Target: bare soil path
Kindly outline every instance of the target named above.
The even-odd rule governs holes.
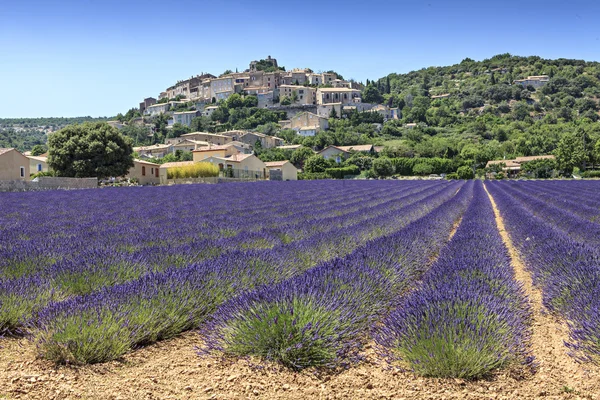
[[[531,348],[538,365],[537,372],[531,379],[541,388],[545,388],[550,381],[554,385],[558,384],[576,391],[582,390],[593,393],[600,393],[600,377],[598,369],[592,365],[581,365],[568,355],[568,350],[564,343],[568,338],[568,328],[564,322],[549,313],[543,305],[541,291],[533,285],[532,278],[513,243],[506,229],[499,210],[492,196],[484,185],[485,190],[491,201],[496,218],[496,223],[503,240],[509,251],[516,280],[520,283],[529,299],[533,314],[533,328],[531,342]]]

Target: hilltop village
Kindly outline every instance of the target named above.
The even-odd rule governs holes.
[[[598,63],[564,59],[550,60],[501,54],[482,61],[464,59],[461,63],[445,67],[431,67],[403,74],[392,74],[374,81],[358,82],[333,71],[314,71],[309,68],[286,69],[273,57],[250,62],[245,71],[228,70],[219,75],[204,73],[179,81],[121,114],[108,118],[53,118],[0,120],[0,146],[7,155],[12,147],[30,158],[29,171],[22,161],[0,171],[0,180],[21,179],[51,172],[48,163],[46,140],[69,124],[87,122],[106,122],[131,141],[136,166],[126,178],[141,184],[164,184],[191,175],[182,169],[194,169],[201,162],[216,166],[219,177],[230,179],[290,179],[419,177],[424,178],[503,178],[600,177],[600,130],[599,126],[600,70]]]

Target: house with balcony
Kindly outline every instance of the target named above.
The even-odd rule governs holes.
[[[316,96],[317,96],[317,104],[341,103],[345,105],[346,104],[358,103],[361,102],[361,93],[359,90],[348,88],[342,87],[340,88],[318,88]]]

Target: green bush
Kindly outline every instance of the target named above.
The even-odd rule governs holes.
[[[382,157],[374,160],[372,169],[374,173],[378,176],[391,176],[394,172],[394,166],[392,162],[389,158]]]
[[[460,179],[458,174],[456,173],[449,173],[451,174],[447,174],[445,178],[448,180],[453,180]]]
[[[304,173],[298,173],[298,180],[310,180],[327,179],[331,179],[331,176],[324,172],[320,173],[302,172]]]
[[[430,164],[426,163],[417,163],[413,168],[413,174],[416,175],[422,175],[420,176],[432,174],[433,168]]]
[[[319,155],[315,155],[306,159],[304,165],[304,171],[308,173],[324,173],[329,166],[329,162],[323,156]]]
[[[473,170],[469,167],[467,166],[463,166],[459,168],[456,172],[460,180],[461,179],[474,179],[474,175]]]
[[[585,178],[600,178],[600,170],[591,170],[593,171],[588,171],[584,172],[582,176]]]
[[[354,175],[358,175],[360,174],[360,170],[357,166],[353,165],[351,166],[336,168],[326,168],[325,173],[335,179],[344,179],[345,176]]]
[[[431,172],[426,173],[429,174],[433,173],[436,174],[446,174],[456,170],[456,166],[454,160],[439,158],[404,158],[396,158],[390,159],[393,165],[397,174],[407,176],[415,174],[414,169],[415,165],[424,164],[431,166]],[[418,167],[422,169],[426,167]]]

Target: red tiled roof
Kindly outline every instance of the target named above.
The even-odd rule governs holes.
[[[265,165],[268,167],[280,167],[289,162],[288,160],[283,160],[285,161],[277,161],[269,162],[265,162]]]

